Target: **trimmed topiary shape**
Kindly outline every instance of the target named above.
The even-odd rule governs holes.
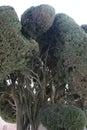
[[[51,26],[54,20],[55,16],[55,12],[54,8],[49,5],[42,4],[44,5],[36,6],[37,7],[32,7],[28,9],[22,14],[21,19],[22,28],[22,32],[27,38],[31,37],[36,39],[37,37],[48,30]]]
[[[74,106],[66,105],[68,106],[60,106],[55,104],[43,110],[42,111],[40,114],[40,120],[43,125],[49,130],[83,130],[83,129],[86,124],[86,118],[84,112],[80,109]]]
[[[21,72],[25,71],[25,68],[29,67],[29,63],[28,65],[27,63],[29,59],[30,56],[31,59],[31,57],[35,51],[35,56],[37,52],[37,56],[39,53],[38,45],[33,39],[32,41],[28,41],[21,33],[21,25],[18,19],[18,17],[15,11],[12,7],[8,6],[1,6],[0,9],[0,80],[4,78],[4,77],[10,73],[15,71],[16,70],[21,70]],[[27,56],[28,58],[26,58]]]
[[[60,56],[60,64],[59,68],[61,68],[61,72],[60,72],[63,78],[65,83],[68,83],[71,88],[75,88],[73,89],[81,96],[85,98],[87,97],[87,78],[87,36],[83,29],[77,24],[76,23],[73,19],[65,14],[57,14],[54,21],[53,26],[55,31],[54,32],[58,40],[60,40],[60,44],[57,44],[57,46],[60,50],[60,54],[55,53]]]
[[[50,29],[45,33],[36,39],[39,44],[40,53],[41,57],[44,62],[46,61],[47,65],[51,71],[53,78],[54,82],[58,85],[56,85],[59,90],[59,88],[61,89],[63,85],[63,93],[65,89],[65,84],[68,84],[69,86],[69,91],[73,91],[79,95],[83,98],[87,98],[87,58],[87,35],[84,31],[72,18],[65,14],[61,13],[62,14],[56,14],[55,19]],[[61,92],[57,91],[59,92],[55,91],[60,93],[58,95],[61,95]]]

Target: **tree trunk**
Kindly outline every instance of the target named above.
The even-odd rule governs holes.
[[[17,104],[16,108],[17,106],[16,114],[17,126],[17,130],[38,130],[38,125],[37,121],[32,121],[32,118],[30,122],[29,121],[29,120],[26,114],[23,113],[26,113],[26,108],[23,108],[22,104],[21,104],[18,100],[16,104]]]
[[[23,121],[22,108],[21,104],[18,102],[17,101],[16,112],[16,116],[17,126],[17,130],[24,130],[24,128],[23,123],[24,125]]]
[[[31,124],[31,130],[38,130],[38,128],[37,123],[33,123],[35,124]]]

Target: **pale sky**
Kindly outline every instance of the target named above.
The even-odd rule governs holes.
[[[8,5],[13,6],[17,13],[20,19],[22,13],[27,9],[31,7],[32,6],[34,6],[42,4],[48,4],[54,7],[56,11],[56,13],[65,13],[73,18],[79,25],[83,24],[87,24],[87,0],[0,0],[0,6],[3,5]]]

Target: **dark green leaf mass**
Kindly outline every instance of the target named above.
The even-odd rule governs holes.
[[[8,97],[5,97],[8,99],[2,100],[4,99],[0,100],[0,115],[4,121],[8,122],[9,123],[16,123],[16,108],[14,104],[13,100]],[[12,104],[9,103],[13,103],[13,107]]]
[[[22,14],[21,19],[22,28],[22,32],[27,38],[31,37],[35,39],[38,38],[36,37],[47,31],[51,26],[54,20],[55,15],[55,11],[54,8],[48,5],[44,5],[44,4],[39,6],[33,7],[32,7],[28,9]]]
[[[18,19],[18,17],[15,11],[12,7],[8,6],[1,6],[0,9],[0,80],[2,79],[8,74],[16,70],[19,70],[24,71],[24,67],[25,69],[27,65],[27,61],[26,56],[31,57],[32,54],[33,56],[33,52],[37,52],[39,55],[38,50],[39,52],[38,48],[38,44],[33,40],[34,41],[28,41],[21,33],[21,25]]]
[[[50,106],[47,108],[43,110],[42,111],[40,114],[40,120],[43,125],[49,130],[82,130],[84,127],[86,123],[86,119],[85,114],[82,110],[74,106],[66,105],[68,106],[64,105],[66,106],[60,106],[55,104],[51,106]]]
[[[37,130],[40,122],[49,130],[82,130],[86,123],[86,118],[84,112],[80,109],[83,109],[85,112],[87,108],[87,35],[85,32],[86,26],[79,26],[72,18],[65,14],[61,13],[55,15],[55,11],[53,7],[44,4],[38,6],[29,8],[22,14],[21,19],[21,23],[19,20],[17,15],[15,11],[12,7],[8,6],[0,6],[0,115],[5,121],[10,122],[15,122],[16,118],[17,126],[17,130],[29,130],[31,125],[31,130]],[[69,105],[63,105],[67,103]],[[74,107],[74,105],[78,107]]]
[[[63,80],[64,78],[66,85],[67,83],[71,86],[70,87],[74,88],[77,93],[81,95],[81,96],[86,98],[87,94],[87,76],[87,36],[86,34],[80,26],[70,17],[65,14],[57,14],[54,21],[53,26],[54,26],[55,34],[57,38],[60,42],[56,42],[61,44],[57,44],[57,46],[60,50],[60,55],[59,53],[55,53],[60,56],[60,59],[57,60],[60,60],[60,67],[62,71],[59,73],[63,74]]]

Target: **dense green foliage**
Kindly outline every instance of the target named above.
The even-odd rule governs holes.
[[[86,81],[87,71],[86,72],[87,64],[87,52],[87,36],[83,30],[82,30],[80,26],[75,23],[70,17],[64,14],[57,14],[54,22],[55,24],[56,33],[60,38],[62,44],[63,44],[61,52],[61,67],[63,71],[64,74],[65,72],[65,76],[64,78],[66,83],[67,83],[71,86],[69,87],[73,87],[76,92],[77,90],[77,93],[81,95],[81,96],[86,98],[86,84],[87,85]],[[84,89],[85,91],[81,91]]]
[[[86,120],[84,112],[80,109],[79,109],[76,107],[68,105],[66,106],[61,106],[57,105],[53,104],[55,105],[50,106],[47,108],[43,110],[42,111],[40,114],[40,120],[43,125],[49,129],[47,130],[81,130],[83,129],[85,124],[86,124]]]
[[[87,36],[83,30],[80,26],[76,24],[74,20],[65,14],[57,14],[55,17],[55,18],[54,22],[52,26],[48,31],[48,32],[38,39],[37,40],[39,44],[41,52],[41,55],[47,54],[47,50],[48,52],[48,66],[52,68],[54,73],[53,65],[52,67],[53,63],[54,65],[56,64],[57,73],[56,78],[57,78],[59,83],[62,81],[61,85],[62,84],[64,84],[68,83],[70,87],[76,91],[77,93],[86,98],[86,87],[87,83],[86,78],[87,70],[86,72],[87,64],[87,44]],[[85,91],[82,91],[84,87]],[[50,34],[54,33],[53,34],[53,35]],[[55,60],[52,60],[53,59]]]
[[[15,105],[12,99],[11,99],[7,96],[6,96],[4,101],[1,96],[0,103],[0,115],[4,121],[8,122],[9,123],[16,123],[16,110]],[[4,97],[3,96],[3,98],[4,98]],[[6,98],[7,98],[7,99],[6,100]]]
[[[5,121],[10,122],[17,122],[17,130],[26,130],[30,129],[30,124],[32,130],[37,130],[41,120],[42,124],[50,130],[82,130],[86,123],[86,120],[84,112],[81,109],[87,110],[87,48],[87,35],[83,29],[73,19],[67,15],[62,13],[55,15],[55,11],[54,8],[48,5],[39,5],[41,6],[32,7],[28,9],[23,13],[21,17],[21,21],[19,21],[18,17],[15,11],[12,7],[8,6],[1,6],[0,9],[0,115]]]
[[[33,7],[32,7],[28,9],[23,13],[21,18],[22,30],[23,34],[28,38],[30,37],[35,38],[48,30],[51,26],[54,20],[55,16],[55,12],[54,8],[48,5],[44,5],[44,4],[39,6]]]
[[[38,49],[38,45],[34,42],[30,41],[26,41],[28,40],[22,35],[20,29],[21,31],[21,26],[16,13],[14,9],[11,7],[4,6],[0,7],[0,67],[1,65],[0,70],[0,80],[4,78],[6,75],[14,71],[15,70],[19,70],[23,71],[27,64],[27,62],[25,58],[29,55],[29,56],[33,55],[31,54],[34,49],[37,53],[38,52],[37,47]]]

